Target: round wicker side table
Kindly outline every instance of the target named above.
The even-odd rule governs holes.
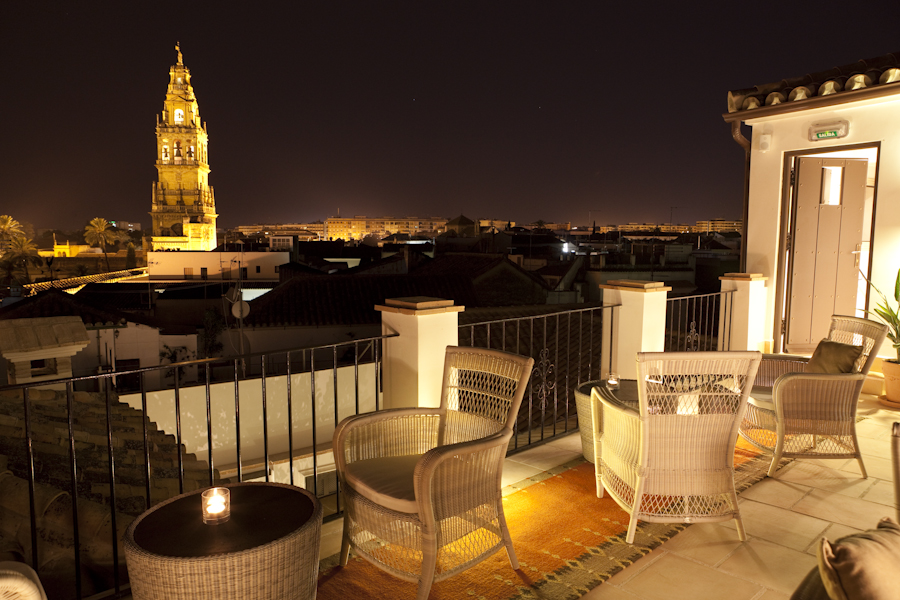
[[[289,485],[270,483],[240,483],[225,485],[231,492],[231,518],[226,522],[215,526],[202,523],[200,490],[180,495],[155,506],[138,517],[125,532],[124,547],[133,600],[195,600],[202,598],[245,600],[311,600],[315,598],[318,565],[322,508],[317,499],[304,489]]]

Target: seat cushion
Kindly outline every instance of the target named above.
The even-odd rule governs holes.
[[[880,520],[877,528],[842,538],[833,543],[823,538],[818,553],[820,575],[830,598],[834,600],[853,600],[857,599],[876,600],[896,599],[900,593],[900,573],[897,569],[897,558],[900,554],[900,526],[890,518]]]
[[[414,488],[414,474],[416,465],[422,454],[367,459],[349,463],[344,474],[348,484],[361,495],[378,504],[392,510],[407,513],[418,513]]]
[[[771,411],[775,410],[772,393],[772,387],[754,386],[751,391],[748,399],[748,403],[753,405],[758,408]]]
[[[817,346],[806,367],[806,373],[813,373],[836,374],[853,372],[855,363],[863,351],[863,347],[823,339]]]

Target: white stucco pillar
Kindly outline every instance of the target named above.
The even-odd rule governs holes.
[[[740,351],[745,350],[771,352],[772,342],[771,332],[766,331],[765,322],[767,301],[766,278],[760,273],[728,273],[720,278],[722,292],[733,291],[730,302],[726,297],[720,306],[719,338],[721,343],[730,319],[731,331],[731,350]],[[725,313],[730,308],[730,316]]]
[[[382,330],[383,334],[396,333],[400,335],[385,340],[383,360],[383,388],[384,408],[418,407],[439,407],[446,346],[458,344],[458,313],[464,310],[464,306],[454,306],[452,300],[424,297],[387,299],[384,306],[376,305],[375,309],[382,313]]]
[[[636,353],[664,351],[667,292],[673,289],[660,282],[637,280],[611,280],[599,286],[603,291],[603,305],[621,305],[612,318],[612,337],[604,333],[604,340],[613,339],[612,362],[611,369],[624,379],[636,379]],[[605,367],[601,375],[605,377]]]

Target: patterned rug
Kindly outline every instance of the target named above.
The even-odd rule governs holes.
[[[518,572],[512,569],[503,550],[469,570],[433,585],[430,598],[434,600],[457,600],[464,598],[483,600],[564,600],[577,599],[687,527],[683,524],[639,523],[633,545],[624,542],[629,516],[607,495],[601,499],[596,498],[594,464],[578,459],[505,489],[504,508],[520,566]],[[417,585],[393,577],[351,554],[351,560],[345,569],[337,566],[337,555],[321,562],[317,600],[389,600],[415,598]],[[739,493],[763,477],[771,460],[740,440],[735,455],[736,487]]]

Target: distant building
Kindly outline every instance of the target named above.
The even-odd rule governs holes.
[[[380,238],[397,233],[416,235],[424,233],[439,233],[444,232],[448,219],[439,217],[368,217],[364,216],[344,217],[328,217],[325,222],[325,238],[329,240],[360,240],[371,234]]]
[[[108,219],[108,223],[112,226],[122,231],[134,232],[132,231],[141,231],[141,224],[137,222],[125,220],[120,220]]]
[[[201,124],[197,102],[190,80],[190,73],[183,63],[180,47],[176,45],[177,63],[170,68],[170,76],[164,108],[156,126],[158,181],[153,184],[151,213],[152,225],[151,250],[194,250],[209,251],[216,247],[216,212],[213,188],[207,183],[210,170],[207,151],[208,137],[205,123]]]
[[[286,223],[264,224],[242,225],[227,231],[232,232],[236,232],[245,236],[262,235],[270,238],[272,236],[296,236],[302,241],[310,241],[323,239],[325,236],[325,223],[321,221],[317,221],[309,223]]]
[[[290,262],[290,252],[247,252],[233,251],[211,252],[151,252],[148,256],[148,270],[150,281],[178,281],[191,280],[236,281],[240,280],[279,281],[279,266]]]
[[[713,220],[701,221],[697,221],[695,232],[701,233],[724,232],[734,231],[738,232],[742,232],[742,220],[711,219]]]

